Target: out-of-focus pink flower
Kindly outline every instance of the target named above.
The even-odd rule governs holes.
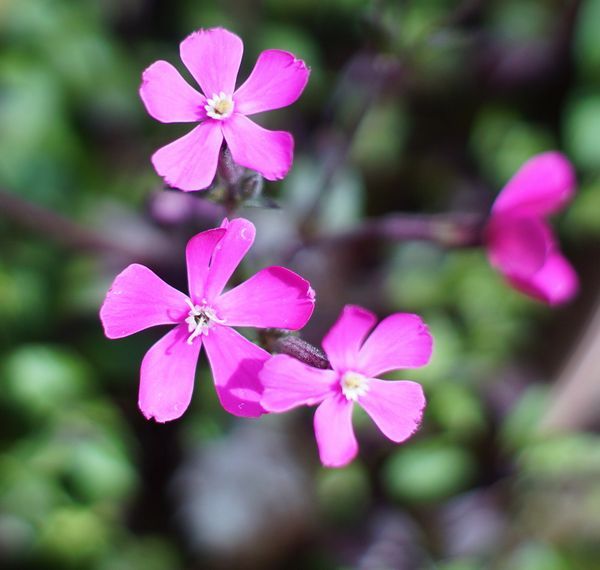
[[[286,355],[276,355],[266,362],[259,375],[265,389],[260,403],[269,412],[283,412],[301,405],[319,405],[314,416],[314,427],[321,460],[324,465],[331,467],[343,466],[355,458],[358,448],[352,425],[352,412],[355,403],[361,406],[370,416],[385,436],[398,444],[410,437],[419,427],[425,405],[425,398],[421,386],[415,382],[380,380],[376,376],[392,370],[421,367],[429,361],[432,350],[432,338],[421,318],[412,314],[393,314],[385,319],[369,334],[377,320],[374,314],[360,307],[348,305],[323,340],[323,347],[333,368],[328,370],[314,368]]]
[[[224,220],[222,227],[199,233],[188,242],[186,250],[189,295],[180,292],[167,284],[145,266],[133,263],[117,276],[99,312],[106,336],[111,339],[124,337],[155,325],[172,324],[177,325],[148,350],[142,362],[139,398],[139,407],[145,416],[162,423],[180,417],[188,407],[192,395],[197,361],[201,346],[205,347],[219,398],[224,408],[235,416],[254,417],[265,413],[259,402],[263,390],[257,372],[271,355],[233,330],[234,326],[267,328],[272,327],[295,330],[303,327],[310,317],[314,307],[314,293],[308,282],[293,272],[282,267],[270,267],[262,270],[243,283],[223,294],[226,283],[254,241],[255,229],[250,221],[240,218],[230,221]]]
[[[236,91],[235,86],[243,51],[242,39],[221,27],[192,32],[180,45],[181,59],[201,88],[203,94],[190,86],[172,65],[165,61],[157,61],[144,71],[140,94],[149,114],[163,123],[188,122],[200,122],[191,132],[155,152],[151,160],[157,172],[171,186],[186,191],[200,190],[208,187],[214,179],[220,149],[224,138],[235,163],[259,172],[268,180],[283,179],[292,165],[294,140],[288,132],[265,130],[246,116],[288,106],[299,98],[308,80],[309,70],[303,61],[295,58],[293,54],[279,50],[266,50],[261,53],[248,79]]]
[[[575,174],[572,166],[565,156],[557,152],[546,152],[533,157],[524,164],[502,190],[494,203],[485,231],[485,239],[490,263],[503,274],[510,284],[521,292],[550,305],[558,305],[571,299],[578,292],[578,278],[573,268],[560,252],[559,245],[545,217],[562,210],[572,197],[575,190]]]

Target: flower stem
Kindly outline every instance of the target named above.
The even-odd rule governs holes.
[[[262,332],[262,340],[267,349],[274,353],[287,354],[307,364],[316,368],[325,369],[331,368],[329,361],[323,351],[299,337],[284,333],[276,329],[270,329]]]

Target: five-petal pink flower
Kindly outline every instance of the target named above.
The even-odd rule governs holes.
[[[152,162],[158,174],[171,186],[187,191],[206,189],[213,181],[223,140],[225,140],[235,162],[260,173],[268,180],[282,179],[287,173],[292,165],[294,140],[288,132],[266,130],[247,117],[251,115],[288,106],[299,98],[308,80],[309,70],[303,61],[295,58],[293,54],[280,50],[266,50],[261,53],[248,79],[236,90],[236,80],[243,53],[243,42],[238,36],[222,28],[195,31],[180,44],[181,59],[201,88],[203,94],[191,87],[171,64],[165,61],[157,61],[144,71],[140,95],[150,115],[159,121],[166,123],[183,122],[200,122],[190,133],[160,149],[153,155]]]
[[[550,305],[561,304],[571,299],[578,291],[578,279],[574,270],[561,253],[556,239],[545,218],[561,210],[573,196],[575,189],[575,176],[572,164],[559,152],[546,152],[535,156],[524,164],[502,190],[493,205],[490,217],[485,230],[485,237],[490,263],[503,274],[510,284],[521,292]]]
[[[224,293],[226,283],[254,241],[255,229],[251,222],[240,217],[229,222],[225,220],[222,227],[199,233],[188,242],[186,250],[189,296],[173,288],[145,266],[137,264],[130,265],[116,278],[106,297],[100,313],[106,336],[110,338],[121,338],[155,325],[172,324],[177,325],[148,350],[142,362],[139,396],[139,407],[145,416],[162,423],[180,417],[188,407],[192,396],[196,367],[201,347],[205,347],[220,402],[227,411],[238,416],[255,417],[265,412],[260,403],[262,388],[257,372],[271,355],[230,328],[235,326],[264,328],[273,327],[295,330],[303,327],[313,313],[314,293],[308,282],[293,272],[282,267],[270,267],[262,270],[243,283]]]
[[[398,444],[410,437],[419,427],[425,405],[424,393],[420,385],[411,381],[392,381],[377,379],[378,375],[392,370],[421,367],[429,361],[432,350],[432,336],[418,315],[397,313],[386,318],[369,334],[377,320],[374,314],[360,307],[348,305],[344,308],[338,320],[323,339],[323,347],[329,359],[332,369],[317,369],[286,355],[276,355],[266,362],[259,375],[265,389],[260,403],[269,412],[283,412],[299,406],[319,404],[314,417],[314,427],[321,460],[324,465],[331,467],[343,466],[355,458],[358,448],[352,425],[353,404],[359,404],[370,416],[385,436]]]

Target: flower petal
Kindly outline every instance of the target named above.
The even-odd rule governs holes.
[[[399,443],[409,438],[418,428],[421,422],[426,402],[422,388],[419,384],[409,381],[390,381],[375,379],[369,379],[369,387],[367,393],[359,398],[359,403],[371,417],[384,435],[393,441]]]
[[[202,232],[196,235],[189,240],[186,247],[186,258],[189,290],[190,296],[195,304],[201,304],[204,296],[205,284],[209,270],[211,257],[212,257],[215,247],[224,236],[227,231],[223,228],[217,228]]]
[[[233,94],[243,52],[243,44],[241,39],[236,35],[222,28],[211,28],[194,32],[182,41],[180,48],[180,55],[183,62],[201,87],[204,94],[209,98],[222,91],[229,95]]]
[[[219,399],[224,409],[234,415],[244,417],[258,417],[266,412],[259,403],[263,392],[263,387],[259,379],[258,375],[265,361],[269,359],[271,355],[242,336],[230,327],[215,325],[208,332],[204,339],[204,343],[212,371],[216,389]]]
[[[197,122],[206,118],[206,113],[204,107],[206,103],[205,97],[189,85],[172,65],[165,61],[157,61],[147,68],[143,73],[140,89],[140,95],[149,114],[155,119],[164,123],[185,122]]]
[[[236,111],[245,115],[249,115],[288,106],[299,98],[307,83],[310,72],[303,60],[296,59],[293,54],[285,51],[272,49],[263,51],[259,56],[255,66],[249,77],[234,95],[235,107]]]
[[[356,366],[360,347],[377,320],[375,315],[362,307],[350,305],[345,305],[337,321],[325,336],[322,342],[323,347],[334,370],[342,372],[348,369],[352,369]]]
[[[517,172],[506,185],[497,198],[492,209],[493,213],[513,213],[517,212],[522,215],[547,215],[561,210],[574,194],[576,181],[573,167],[566,157],[561,153],[553,151],[536,155],[527,161]]]
[[[204,294],[209,302],[213,302],[222,291],[233,273],[254,242],[256,230],[254,226],[250,221],[243,218],[237,218],[223,225],[227,232],[214,249],[210,267],[206,281],[206,285]]]
[[[561,304],[570,300],[577,294],[579,287],[577,274],[569,263],[556,249],[550,253],[543,267],[529,279],[513,276],[509,278],[510,283],[520,291],[534,298],[553,306]]]
[[[493,216],[485,230],[488,255],[491,265],[506,275],[530,276],[541,268],[546,260],[547,254],[553,242],[551,231],[542,219],[531,217]]]
[[[120,273],[115,279],[100,310],[100,316],[106,337],[113,339],[124,337],[153,326],[182,322],[189,310],[186,301],[186,296],[166,283],[147,267],[137,264],[132,264]]]
[[[202,190],[208,187],[212,182],[215,176],[219,154],[223,138],[222,132],[216,121],[208,120],[201,123],[186,135],[163,147],[156,151],[152,157],[152,162],[156,171],[170,186],[186,191]]]
[[[321,461],[326,467],[341,467],[349,463],[357,455],[358,447],[352,425],[352,419],[353,403],[339,394],[323,401],[317,409],[314,418],[314,428]]]
[[[290,356],[281,354],[272,357],[264,365],[259,374],[260,380],[264,387],[264,391],[261,401],[261,405],[270,412],[283,412],[302,405],[314,405],[320,403],[329,395],[333,396],[335,392],[334,387],[338,385],[338,374],[332,370],[322,370],[309,366]]]
[[[410,368],[416,368],[426,365],[431,357],[433,340],[426,325],[418,315],[403,313],[396,313],[382,320],[365,342],[359,352],[358,365],[358,371],[370,378],[389,371]]]
[[[149,349],[142,362],[139,396],[139,408],[147,419],[153,418],[160,423],[179,418],[186,410],[191,400],[194,384],[196,366],[202,342],[200,338],[196,338],[192,344],[187,344],[188,333],[186,324],[182,324],[175,328],[163,337]]]
[[[283,131],[271,131],[263,128],[241,114],[235,113],[223,122],[223,132],[234,161],[240,165],[256,171],[263,175],[267,180],[278,180],[284,178],[292,166],[294,143],[292,136],[288,133]]]
[[[283,267],[270,267],[262,270],[243,283],[219,297],[215,304],[219,317],[226,320],[227,324],[231,326],[247,326],[263,328],[280,328],[295,330],[302,328],[309,319],[313,311],[315,303],[315,297],[314,292],[307,281],[295,273]]]

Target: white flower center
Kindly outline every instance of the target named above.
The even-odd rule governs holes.
[[[359,397],[364,396],[367,392],[369,387],[368,384],[368,378],[356,372],[348,371],[341,378],[341,384],[342,392],[347,399],[353,401],[357,401]]]
[[[218,94],[213,94],[212,98],[207,99],[205,107],[208,117],[219,120],[222,120],[228,117],[232,114],[234,107],[234,103],[231,95],[227,95],[222,91]]]
[[[222,324],[226,321],[218,318],[213,308],[204,303],[201,305],[194,305],[190,299],[185,299],[190,308],[189,315],[185,320],[188,325],[188,332],[191,333],[186,342],[191,345],[196,337],[203,335],[207,336],[209,329],[216,323]]]

